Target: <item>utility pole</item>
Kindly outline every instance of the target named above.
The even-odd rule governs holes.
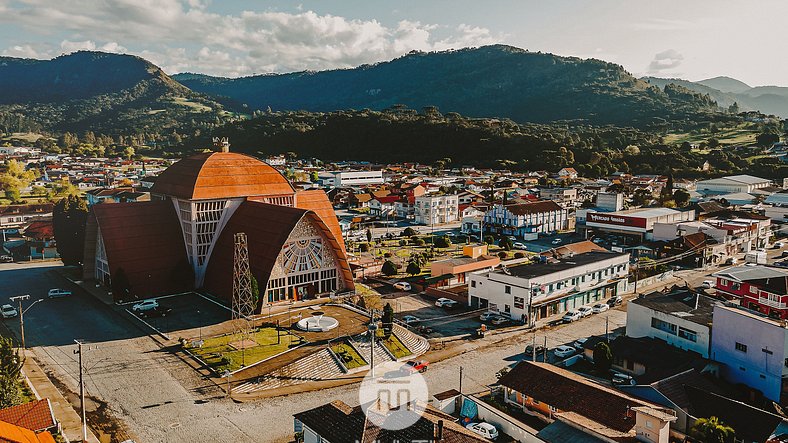
[[[609,343],[609,314],[606,314],[605,319],[605,334],[606,342]]]
[[[83,357],[84,348],[82,340],[77,339],[73,340],[77,343],[78,349],[73,352],[79,355],[78,359],[79,369],[80,400],[80,405],[82,425],[82,441],[87,443],[87,428],[85,404],[84,374]]]
[[[544,338],[543,360],[546,364],[548,362],[547,353],[547,337],[546,334]]]
[[[28,300],[30,296],[26,294],[27,295],[22,295],[10,297],[10,301],[18,301],[18,311],[20,319],[20,325],[21,345],[22,349],[26,349],[25,341],[24,326],[24,312],[22,308],[22,300]]]
[[[532,344],[532,351],[531,355],[532,357],[532,361],[535,362],[536,360],[536,354],[537,354],[536,350],[536,346],[535,344],[536,342],[535,338],[535,334],[533,335]]]
[[[375,375],[374,356],[375,339],[377,327],[376,322],[375,324],[374,309],[373,312],[370,324],[369,323],[368,328],[370,335],[370,366],[371,376],[374,380]]]
[[[462,390],[463,372],[463,368],[461,365],[459,368],[459,389],[460,395],[462,398]]]

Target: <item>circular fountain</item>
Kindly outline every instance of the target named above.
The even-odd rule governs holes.
[[[297,327],[302,330],[310,332],[326,332],[336,328],[339,324],[338,320],[332,317],[325,316],[325,313],[321,311],[316,311],[311,313],[311,317],[303,319],[297,322]]]

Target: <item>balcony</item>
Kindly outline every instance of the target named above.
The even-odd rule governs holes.
[[[773,301],[766,297],[761,297],[758,299],[758,303],[764,306],[766,306],[777,309],[788,309],[788,304],[784,303],[778,302]]]

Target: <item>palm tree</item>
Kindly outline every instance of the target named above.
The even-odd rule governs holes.
[[[696,420],[691,430],[690,434],[695,438],[704,443],[727,443],[732,442],[735,434],[735,432],[733,428],[722,423],[718,417],[713,416],[708,418],[701,418]]]

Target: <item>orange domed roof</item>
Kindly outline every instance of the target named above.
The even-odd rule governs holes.
[[[183,159],[174,164],[157,177],[151,193],[172,196],[184,199],[207,199],[278,195],[293,195],[294,190],[286,178],[271,166],[253,157],[243,154],[227,152],[200,153]]]

